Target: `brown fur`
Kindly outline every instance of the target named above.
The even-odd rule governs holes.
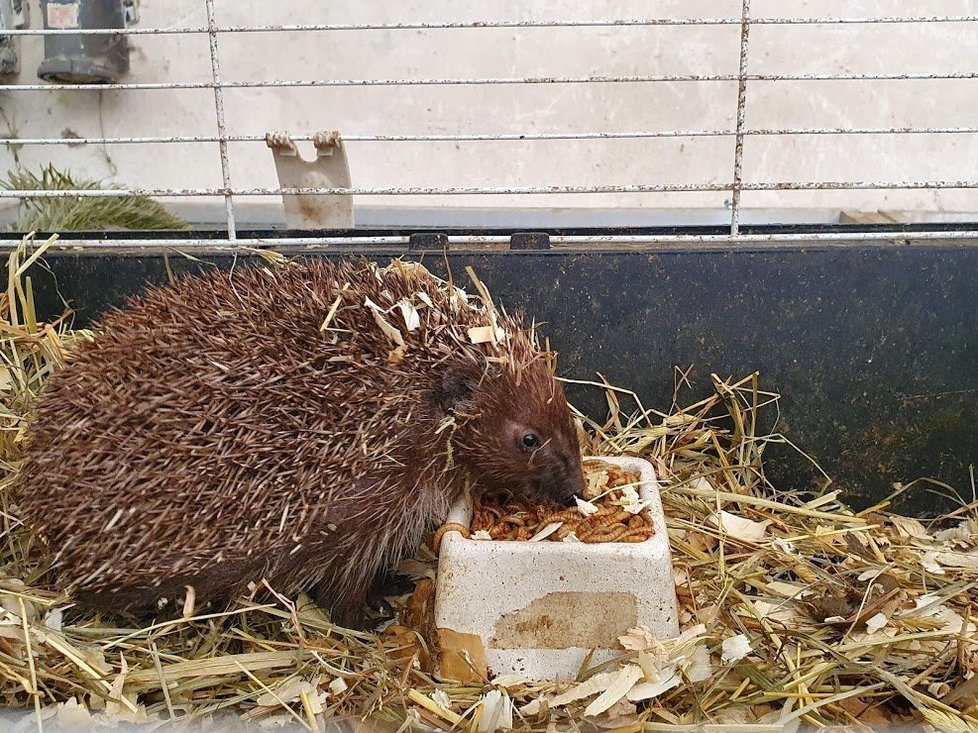
[[[174,608],[192,585],[199,605],[225,602],[263,578],[281,594],[308,590],[342,622],[356,621],[373,576],[416,548],[425,529],[443,516],[469,478],[490,489],[506,488],[528,496],[564,500],[583,486],[577,434],[563,394],[531,336],[516,320],[487,306],[463,301],[458,291],[417,265],[396,261],[387,268],[319,260],[269,269],[262,267],[183,278],[171,287],[153,289],[102,320],[95,342],[78,348],[66,369],[52,377],[32,421],[28,453],[16,490],[23,517],[54,553],[54,573],[81,604],[147,614]],[[472,345],[468,328],[496,324],[501,342]],[[398,303],[407,300],[417,308],[421,326],[410,332]],[[383,331],[367,299],[376,304],[404,341]],[[539,433],[544,446],[529,451],[518,442],[528,429]],[[338,306],[326,332],[319,328],[337,300]]]

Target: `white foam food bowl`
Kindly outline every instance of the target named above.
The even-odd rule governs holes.
[[[443,678],[468,680],[511,673],[532,680],[573,680],[590,651],[594,651],[591,662],[597,664],[623,652],[617,638],[633,627],[644,626],[661,639],[678,636],[677,603],[667,531],[653,465],[643,459],[599,457],[603,461],[641,474],[639,494],[654,525],[655,534],[643,543],[582,543],[473,540],[456,531],[446,533],[440,544],[435,604],[435,619],[441,650],[440,673]],[[471,499],[466,495],[452,507],[447,521],[469,526],[472,515]]]

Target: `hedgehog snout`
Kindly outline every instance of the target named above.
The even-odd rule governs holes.
[[[577,456],[571,460],[571,466],[563,482],[563,497],[559,500],[565,504],[570,503],[575,497],[579,497],[583,498],[585,486],[583,472],[583,468],[580,457]]]
[[[566,462],[548,472],[545,478],[539,482],[537,491],[539,498],[551,501],[560,505],[569,505],[575,497],[583,497],[584,483],[582,467],[571,462]]]

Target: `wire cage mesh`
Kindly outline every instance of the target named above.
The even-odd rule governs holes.
[[[711,225],[710,231],[658,233],[656,239],[743,241],[837,237],[838,233],[795,227],[788,233],[755,225],[848,225],[845,237],[874,239],[887,234],[868,224],[918,225],[917,237],[937,239],[974,237],[978,184],[971,164],[978,147],[973,111],[978,105],[978,13],[968,2],[907,4],[887,2],[820,4],[815,15],[809,3],[737,0],[714,3],[613,3],[600,9],[572,1],[495,10],[473,3],[339,8],[296,2],[277,4],[183,0],[142,5],[139,22],[122,29],[85,29],[86,36],[127,35],[133,68],[116,82],[98,85],[39,80],[35,73],[46,38],[77,35],[79,29],[35,26],[2,30],[21,43],[22,71],[0,87],[7,132],[4,141],[7,168],[45,164],[97,172],[107,184],[79,190],[0,190],[0,203],[30,198],[151,196],[184,213],[195,227],[223,229],[227,243],[258,241],[238,231],[282,228],[281,194],[324,194],[354,198],[361,235],[378,226],[492,225],[545,227],[571,223],[610,228],[605,238],[647,240],[649,232],[627,232],[629,225]],[[285,129],[303,149],[320,129],[339,130],[350,155],[351,187],[282,186],[265,143],[267,133]],[[572,234],[554,238],[554,245],[580,243]],[[400,233],[376,241],[403,242]]]

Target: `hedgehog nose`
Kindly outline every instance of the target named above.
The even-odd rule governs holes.
[[[584,490],[583,477],[571,476],[563,485],[560,498],[562,504],[570,504],[575,497],[583,497]]]
[[[585,484],[583,469],[583,465],[579,458],[573,468],[568,484],[568,490],[570,494],[568,498],[568,503],[573,496],[577,496],[583,498],[584,494]]]
[[[565,476],[555,476],[553,480],[543,485],[541,498],[544,498],[561,506],[567,506],[572,504],[575,496],[581,496],[582,488],[577,486],[573,480]]]
[[[581,491],[577,489],[568,489],[564,491],[564,492],[559,502],[563,505],[570,505],[574,499],[582,496]]]

